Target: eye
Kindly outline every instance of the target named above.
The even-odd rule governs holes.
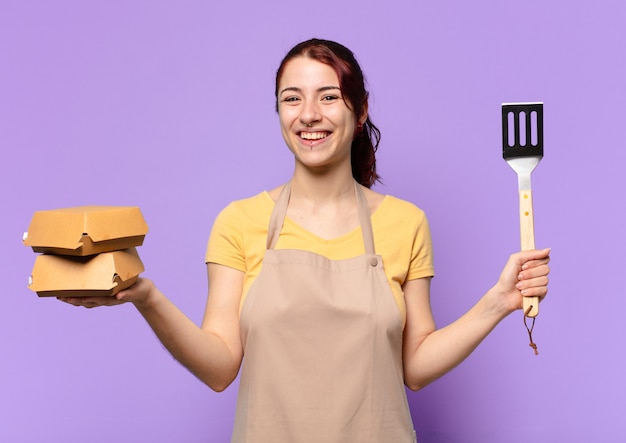
[[[321,100],[324,101],[334,101],[339,99],[340,97],[336,95],[332,95],[331,93],[331,95],[327,95],[323,96]]]
[[[298,104],[299,100],[300,102],[300,97],[299,97],[296,95],[289,95],[284,97],[279,101],[282,103],[284,103],[288,105],[293,105]]]

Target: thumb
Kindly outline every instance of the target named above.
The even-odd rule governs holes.
[[[146,298],[151,288],[151,281],[147,279],[140,277],[133,285],[126,289],[122,290],[115,295],[116,299],[122,302],[136,302],[144,298]]]
[[[536,260],[540,260],[548,258],[552,248],[545,248],[543,249],[537,249],[521,251],[517,254],[521,265],[522,264],[529,261]]]

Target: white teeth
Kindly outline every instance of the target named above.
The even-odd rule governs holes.
[[[301,138],[307,140],[318,140],[326,137],[327,136],[327,132],[312,132],[314,133],[306,132],[301,132],[300,135]]]

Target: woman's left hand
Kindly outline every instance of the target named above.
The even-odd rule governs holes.
[[[550,259],[549,255],[551,250],[547,248],[548,249],[523,251],[511,255],[501,274],[496,286],[497,292],[501,294],[501,300],[506,304],[505,309],[512,311],[522,308],[522,297],[539,297],[540,301],[544,299],[548,291],[548,275],[550,271],[549,265]]]

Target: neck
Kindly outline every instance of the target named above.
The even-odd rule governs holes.
[[[292,179],[292,196],[312,201],[321,201],[340,200],[347,197],[354,198],[354,180],[350,169],[349,174],[344,171],[335,171],[331,173],[313,173],[308,170],[298,170],[297,167]]]

